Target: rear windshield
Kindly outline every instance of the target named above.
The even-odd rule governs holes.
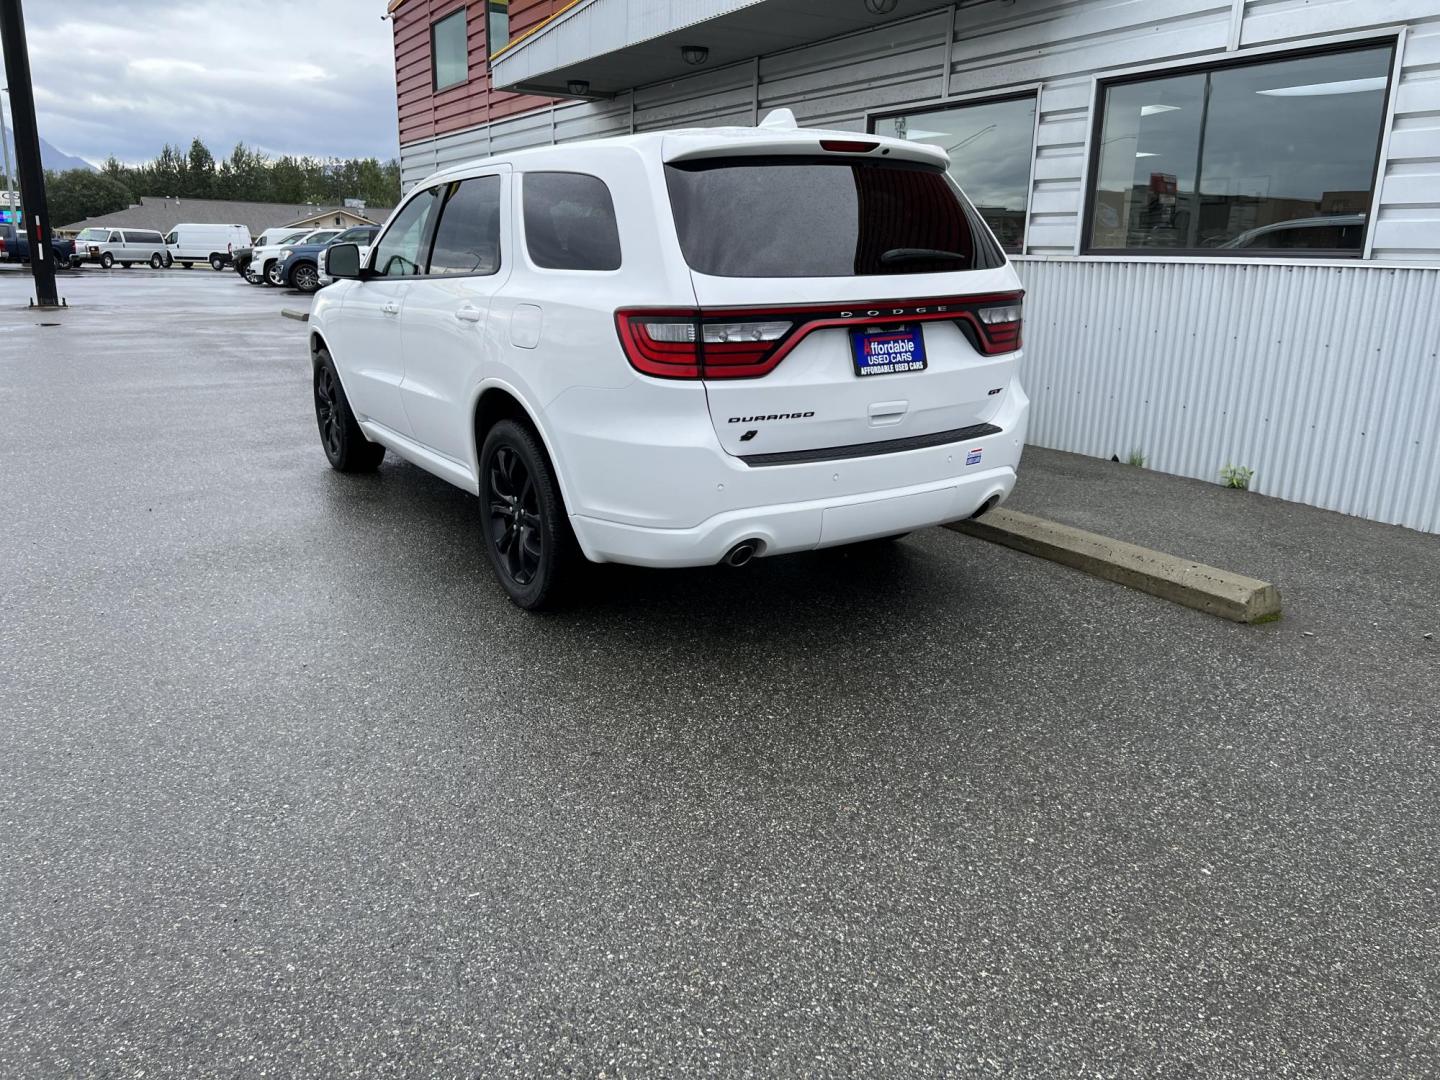
[[[836,161],[832,158],[713,158],[667,165],[667,181],[680,244],[688,265],[697,272],[724,277],[837,277],[951,272],[996,267],[1004,261],[979,219],[942,168],[904,162]]]

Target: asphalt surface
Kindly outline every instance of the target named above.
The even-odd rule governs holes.
[[[1266,627],[1239,627],[981,541],[932,529],[881,553],[761,559],[742,570],[600,571],[572,610],[539,619],[513,609],[488,577],[470,497],[392,459],[374,477],[343,477],[327,468],[312,419],[303,325],[277,317],[304,298],[241,285],[233,274],[86,270],[61,281],[72,308],[55,316],[23,311],[29,280],[0,274],[0,1075],[8,1077],[395,1077],[590,1076],[1433,1077],[1440,1067],[1440,912],[1437,865],[1440,634],[1440,539],[1108,463],[1031,451],[1013,506],[1277,581],[1287,618]]]

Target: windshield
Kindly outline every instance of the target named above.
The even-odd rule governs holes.
[[[305,242],[315,244],[322,244],[335,237],[339,234],[338,230],[316,232],[309,236]]]
[[[108,238],[109,230],[102,228],[86,228],[78,234],[77,239],[84,240],[103,240]]]
[[[954,272],[999,266],[1004,260],[980,220],[941,167],[905,162],[838,161],[830,157],[776,157],[772,158],[712,158],[666,165],[668,187],[680,244],[688,265],[697,272],[724,277],[837,277]]]

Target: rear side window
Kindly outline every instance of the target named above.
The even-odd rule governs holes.
[[[431,274],[491,275],[498,271],[500,263],[501,179],[496,174],[468,179],[451,184],[437,228],[429,270]]]
[[[617,270],[621,264],[621,250],[612,196],[604,181],[592,175],[561,172],[534,172],[525,174],[523,182],[523,208],[527,251],[535,266],[549,269],[591,271]]]
[[[713,158],[667,165],[667,182],[680,244],[688,265],[697,272],[724,277],[838,277],[949,272],[995,267],[1004,261],[974,212],[942,168],[902,162],[836,161],[832,158]]]

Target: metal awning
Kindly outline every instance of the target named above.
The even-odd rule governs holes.
[[[578,0],[503,49],[491,62],[494,88],[559,97],[607,97],[630,89],[880,25],[948,5],[929,0],[900,0],[888,14],[874,14],[865,0]],[[707,50],[702,64],[692,51],[687,61],[687,46]]]

